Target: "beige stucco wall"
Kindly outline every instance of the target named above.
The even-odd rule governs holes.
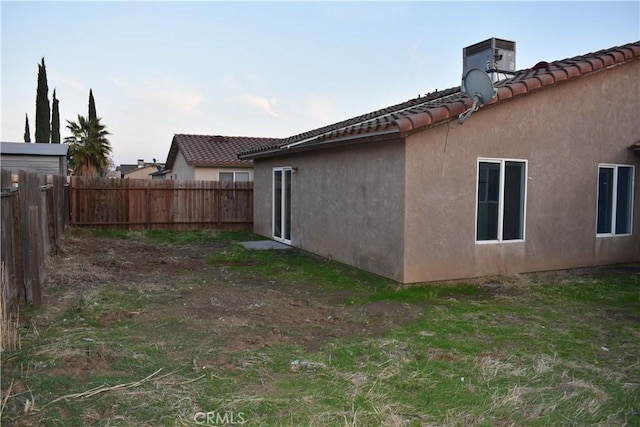
[[[219,181],[219,172],[249,172],[249,180],[253,181],[253,168],[249,167],[235,166],[227,168],[215,167],[195,167],[188,164],[182,152],[178,151],[177,155],[171,170],[170,179],[187,180],[196,180]]]
[[[359,268],[400,280],[402,273],[404,217],[404,144],[396,141],[330,149],[280,157],[276,160],[270,159],[255,159],[254,210],[254,232],[272,237],[272,167],[297,167],[296,172],[292,176],[292,245]]]
[[[140,167],[129,172],[124,174],[124,178],[129,179],[151,179],[150,174],[158,171],[158,168],[155,166],[147,166],[145,167]]]
[[[454,122],[408,136],[406,151],[406,189],[404,283],[567,268],[625,262],[640,261],[640,158],[626,148],[640,138],[640,61],[619,67],[498,105],[485,107],[472,115],[462,126]],[[523,159],[528,161],[525,241],[477,245],[475,238],[476,175],[478,157]],[[595,237],[598,167],[600,163],[628,164],[636,165],[633,236]]]
[[[232,167],[228,168],[212,167],[196,167],[195,170],[195,180],[208,180],[219,181],[219,172],[249,172],[249,180],[252,181],[253,179],[253,168]]]
[[[183,155],[179,150],[175,159],[171,169],[170,179],[185,180],[195,180],[195,168],[189,165]]]

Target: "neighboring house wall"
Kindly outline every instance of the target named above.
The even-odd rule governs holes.
[[[146,166],[144,167],[140,167],[136,169],[130,171],[124,174],[124,178],[129,179],[149,179],[153,178],[149,175],[159,170],[156,166]]]
[[[637,98],[640,91],[640,61],[533,94],[498,106],[482,108],[461,126],[454,122],[409,136],[407,144],[406,198],[407,208],[404,282],[411,282],[559,269],[635,261],[640,260],[640,156],[636,156],[628,148],[640,135]],[[475,237],[478,157],[522,159],[528,162],[525,234],[524,242],[476,243]],[[602,163],[635,165],[635,184],[633,236],[596,237],[596,218],[598,179],[598,166]]]
[[[171,179],[186,180],[195,180],[195,167],[188,165],[188,164],[183,154],[178,150],[174,163],[171,167]]]
[[[344,263],[401,280],[404,239],[404,146],[399,140],[391,143],[375,143],[317,151],[273,159],[255,159],[254,164],[255,177],[254,190],[254,231],[267,237],[272,237],[272,167],[297,167],[292,176],[292,230],[291,241],[292,245]]]
[[[220,172],[240,172],[249,173],[249,181],[253,181],[253,168],[244,168],[235,166],[237,167],[224,168],[220,167],[195,167],[195,180],[208,180],[219,181]]]
[[[240,166],[235,166],[227,168],[219,167],[189,166],[182,152],[178,151],[170,175],[170,179],[189,180],[200,180],[219,181],[219,172],[249,172],[249,181],[253,181],[254,178],[253,167],[244,168]]]

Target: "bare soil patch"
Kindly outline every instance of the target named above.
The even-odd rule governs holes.
[[[422,314],[419,306],[387,301],[350,305],[345,303],[349,293],[341,290],[339,295],[311,284],[281,282],[278,278],[256,277],[248,267],[245,271],[242,266],[207,262],[208,256],[229,247],[230,243],[223,241],[204,241],[180,246],[156,244],[146,239],[125,239],[96,237],[82,230],[76,230],[65,238],[61,250],[51,261],[48,276],[48,286],[44,289],[47,318],[70,309],[82,293],[101,288],[127,288],[138,292],[149,301],[141,311],[116,310],[103,312],[98,318],[103,324],[135,318],[135,322],[152,331],[156,329],[159,342],[168,345],[185,330],[202,333],[202,343],[193,343],[215,349],[216,358],[224,362],[226,354],[279,344],[298,344],[311,351],[319,349],[324,343],[333,338],[371,337],[416,320]],[[47,323],[45,317],[35,321]]]

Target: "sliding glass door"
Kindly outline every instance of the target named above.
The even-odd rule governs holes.
[[[273,236],[275,240],[281,241],[287,243],[291,243],[291,187],[292,169],[289,167],[273,168]]]

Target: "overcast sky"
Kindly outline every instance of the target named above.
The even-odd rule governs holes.
[[[494,36],[516,42],[516,69],[529,68],[538,62],[562,59],[640,40],[640,1],[621,2],[417,2],[1,2],[1,141],[23,142],[25,112],[29,117],[32,139],[35,134],[35,105],[38,63],[45,57],[50,99],[54,88],[60,103],[62,138],[67,137],[66,120],[76,120],[78,114],[87,115],[89,88],[93,89],[98,115],[109,130],[115,164],[135,163],[137,159],[165,161],[174,133],[244,136],[286,137],[392,105],[426,93],[459,85],[462,71],[462,48]]]

